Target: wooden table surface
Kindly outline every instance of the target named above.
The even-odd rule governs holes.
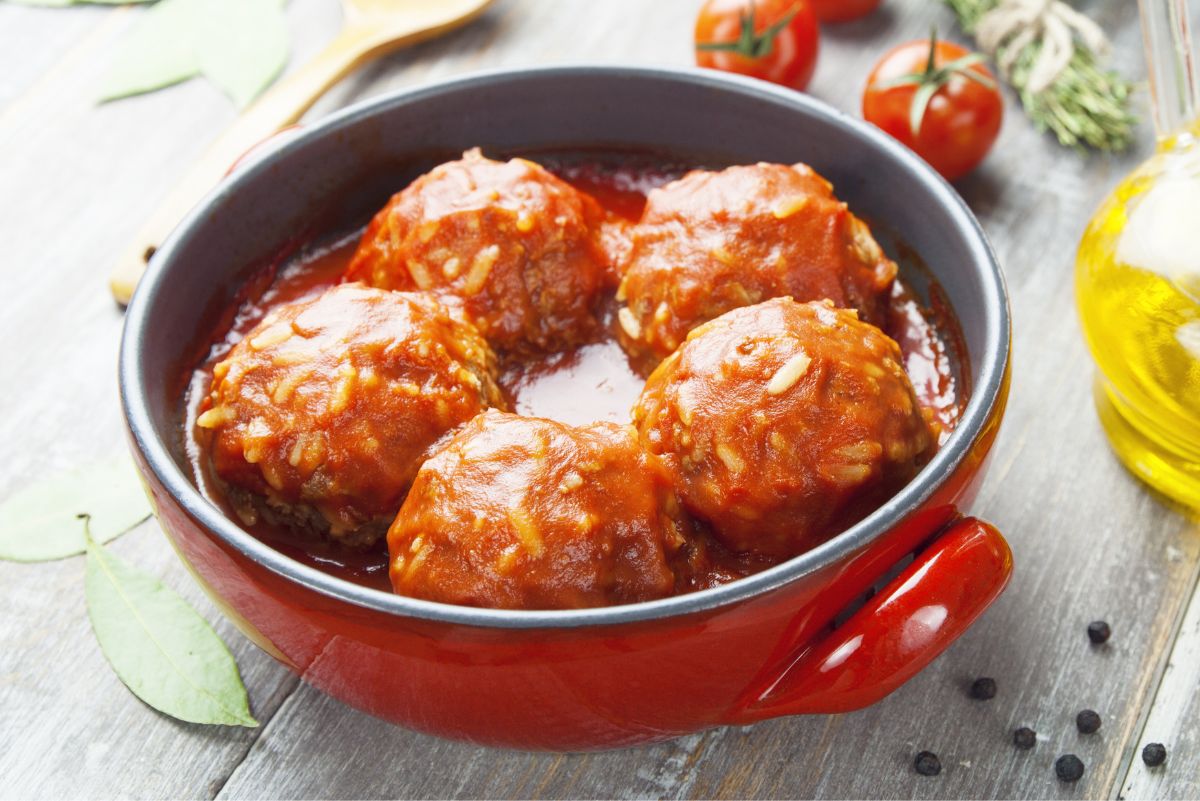
[[[223,798],[435,796],[472,797],[1197,797],[1200,792],[1200,604],[1193,600],[1200,564],[1200,526],[1152,495],[1119,467],[1102,438],[1091,404],[1091,364],[1078,330],[1073,301],[1073,251],[1091,210],[1118,179],[1149,153],[1152,131],[1143,126],[1139,148],[1119,158],[1078,156],[1034,131],[1010,95],[1004,130],[987,165],[958,187],[987,229],[1007,273],[1015,318],[1014,375],[1010,408],[975,512],[999,525],[1011,540],[1017,565],[1010,589],[963,639],[909,684],[872,709],[842,716],[793,718],[742,728],[717,729],[653,747],[587,755],[530,754],[483,749],[424,736],[374,720],[310,689],[243,638],[202,596],[151,521],[119,540],[114,550],[178,588],[214,623],[235,652],[261,727],[255,730],[185,725],[154,712],[130,695],[107,666],[89,630],[83,598],[81,558],[33,566],[0,562],[0,797],[152,797]],[[199,80],[159,93],[106,105],[95,104],[98,77],[141,10],[95,6],[57,11],[0,2],[0,240],[10,285],[0,300],[3,396],[0,498],[37,476],[115,452],[123,447],[114,371],[121,316],[105,289],[109,262],[186,167],[234,117],[234,108],[211,86]],[[486,67],[569,62],[689,64],[691,24],[698,0],[500,0],[482,19],[461,32],[389,57],[339,85],[312,111],[313,116],[382,92]],[[887,45],[927,34],[931,22],[955,31],[951,15],[934,0],[887,0],[884,11],[862,22],[826,30],[812,94],[852,113],[871,61]],[[1129,0],[1081,2],[1114,37],[1114,63],[1131,76],[1144,76],[1135,4]],[[341,22],[334,0],[292,0],[288,6],[294,66],[330,39]],[[1074,786],[1055,781],[1053,760],[1069,751],[1084,759],[1087,775]],[[1000,694],[987,704],[968,699],[964,686],[980,674],[996,677]],[[922,748],[940,753],[944,773],[929,779],[912,771],[913,754]],[[1168,744],[1167,768],[1149,772],[1136,754],[1149,741]],[[1114,636],[1105,648],[1090,647],[1084,626],[1096,617],[1111,620]],[[1086,706],[1104,716],[1098,735],[1077,734],[1074,715]],[[1011,730],[1022,724],[1038,730],[1040,742],[1028,753],[1011,747]]]

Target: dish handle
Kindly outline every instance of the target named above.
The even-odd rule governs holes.
[[[770,683],[742,696],[724,722],[738,725],[786,715],[840,713],[863,708],[879,701],[925,667],[963,633],[1005,588],[1012,571],[1012,553],[1004,537],[991,525],[970,516],[951,523],[914,561],[838,628],[791,660]]]

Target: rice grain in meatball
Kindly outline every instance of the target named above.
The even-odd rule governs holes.
[[[878,325],[884,320],[886,294],[896,274],[896,265],[884,255],[865,224],[834,196],[831,185],[806,165],[761,164],[731,167],[719,172],[697,170],[649,194],[642,220],[630,230],[630,248],[617,298],[625,304],[619,312],[621,342],[644,368],[651,368],[675,349],[693,328],[730,310],[780,296],[790,296],[799,301],[830,299],[837,306],[857,309],[863,318]]]
[[[342,284],[311,300],[283,306],[273,311],[214,367],[212,391],[197,422],[207,440],[214,473],[231,488],[230,494],[243,518],[251,521],[259,515],[351,545],[367,545],[381,539],[429,447],[442,435],[490,407],[506,405],[495,382],[496,358],[475,329],[453,318],[445,307],[424,296]]]
[[[674,477],[676,489],[688,510],[711,525],[715,537],[732,550],[785,558],[800,554],[856,521],[910,480],[929,457],[935,442],[903,368],[898,345],[877,328],[858,319],[854,311],[834,308],[831,304],[780,298],[731,311],[692,331],[683,345],[651,374],[633,414],[645,447],[663,456]]]
[[[430,291],[448,303],[461,304],[467,316],[498,351],[536,353],[560,350],[587,340],[597,328],[594,310],[599,292],[610,283],[610,266],[600,239],[605,212],[590,198],[529,160],[493,161],[472,149],[460,160],[440,165],[399,193],[373,218],[346,273],[347,280],[359,280],[381,288]]]
[[[451,604],[514,609],[569,609],[638,602],[673,595],[677,579],[671,567],[685,548],[688,531],[660,464],[640,448],[633,427],[602,423],[577,428],[545,419],[489,412],[471,421],[421,467],[408,497],[388,533],[391,580],[396,593]]]

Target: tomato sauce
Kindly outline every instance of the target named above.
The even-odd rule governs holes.
[[[602,335],[570,351],[506,364],[499,381],[517,414],[549,418],[572,425],[601,421],[626,423],[645,381],[631,365],[612,332],[613,302],[606,312]],[[313,298],[340,280],[361,238],[362,231],[304,245],[288,257],[268,266],[245,287],[229,327],[216,333],[206,360],[194,371],[185,394],[186,412],[183,439],[198,489],[233,519],[238,519],[233,507],[223,495],[196,438],[196,419],[212,382],[212,368],[275,306]],[[927,409],[942,442],[954,428],[968,398],[966,353],[957,324],[922,265],[905,247],[893,255],[901,267],[887,308],[886,331],[899,345],[918,400]],[[535,154],[531,156],[568,183],[593,196],[606,210],[621,220],[637,221],[649,191],[682,176],[695,165],[682,165],[648,155],[589,152]],[[304,564],[369,587],[389,592],[388,557],[384,544],[368,552],[354,552],[312,539],[298,546],[293,535],[262,520],[244,526],[267,544]],[[759,557],[718,554],[707,587],[767,568],[772,563]],[[932,303],[925,303],[910,287],[904,276],[918,274],[931,287]]]

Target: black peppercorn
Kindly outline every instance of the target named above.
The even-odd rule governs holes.
[[[1156,767],[1162,765],[1166,759],[1167,753],[1164,745],[1160,743],[1150,743],[1145,746],[1142,751],[1142,758],[1144,763],[1150,767]]]
[[[1092,643],[1098,645],[1107,642],[1111,635],[1111,628],[1107,622],[1101,620],[1089,623],[1087,630],[1088,637]]]
[[[936,754],[928,751],[921,751],[916,756],[914,762],[914,766],[917,773],[924,776],[935,776],[941,773],[941,764],[939,759]]]
[[[1079,780],[1084,775],[1084,764],[1078,757],[1072,754],[1067,754],[1058,758],[1055,763],[1055,771],[1059,780],[1065,782],[1074,782]]]
[[[1028,727],[1019,727],[1013,733],[1013,742],[1016,747],[1022,750],[1027,750],[1033,748],[1036,743],[1036,732]]]
[[[1099,714],[1093,710],[1087,709],[1079,712],[1076,718],[1076,724],[1079,732],[1083,734],[1090,734],[1094,733],[1100,729],[1102,724],[1102,720]]]
[[[996,695],[997,687],[995,680],[989,677],[982,677],[975,680],[970,689],[970,696],[977,700],[987,700],[991,699]]]

